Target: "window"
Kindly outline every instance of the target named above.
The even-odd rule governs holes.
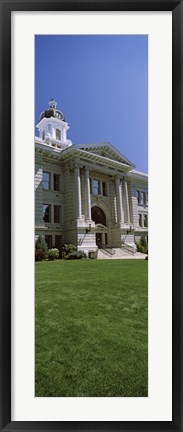
[[[148,198],[148,194],[145,192],[141,191],[137,191],[137,198],[138,204],[141,204],[146,205],[148,201],[147,202]]]
[[[61,211],[59,210],[61,210],[61,206],[59,205],[54,205],[54,223],[60,223],[60,215]]]
[[[61,235],[55,235],[55,247],[59,249],[60,250],[63,244],[63,236]]]
[[[96,224],[101,224],[105,226],[107,226],[105,213],[104,212],[100,207],[96,206],[95,206],[91,208],[91,213],[92,219],[95,223]]]
[[[52,248],[52,235],[45,235],[45,240],[49,249]]]
[[[42,135],[42,139],[44,142],[45,138],[45,130],[43,130]]]
[[[56,174],[54,174],[54,191],[60,191],[60,175]]]
[[[59,129],[56,129],[56,139],[60,141],[61,139],[61,133]]]
[[[93,194],[100,194],[100,181],[96,179],[94,179],[93,182]]]
[[[148,227],[148,222],[147,215],[144,215],[144,227]]]
[[[102,192],[103,196],[107,196],[107,193],[106,182],[102,181]]]
[[[141,192],[139,191],[137,191],[137,199],[139,205],[141,202]]]
[[[48,172],[43,172],[43,189],[46,190],[50,190],[50,173]]]
[[[139,214],[139,226],[142,227],[142,214]]]
[[[98,195],[102,194],[103,196],[107,196],[107,183],[98,179],[94,179],[90,178],[90,193],[96,195]]]
[[[43,204],[43,220],[48,223],[51,221],[51,205],[49,204]]]
[[[145,205],[146,203],[146,196],[145,192],[141,192],[141,203]]]

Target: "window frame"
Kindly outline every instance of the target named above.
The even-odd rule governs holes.
[[[50,249],[51,249],[53,245],[53,242],[52,235],[50,234],[46,235],[45,236],[45,240],[49,250]],[[47,242],[46,238],[49,238],[50,240],[51,241],[48,240]]]
[[[43,203],[43,210],[44,210],[45,205],[49,210],[49,214],[48,212],[49,217],[48,218],[49,220],[48,221],[44,219],[44,215],[45,215],[46,208],[45,207],[45,211],[43,211],[43,221],[46,223],[51,223],[51,204],[45,203]]]
[[[105,196],[106,197],[108,196],[107,181],[100,179],[92,177],[90,177],[90,194],[97,195]],[[99,183],[98,184],[98,186],[95,185],[95,182]]]
[[[60,174],[54,173],[53,174],[53,190],[56,192],[60,192]],[[58,188],[55,187],[56,181],[55,180],[55,176],[59,177],[58,178]]]
[[[93,194],[96,195],[101,195],[101,187],[100,180],[95,178],[93,178]],[[97,186],[95,186],[95,182],[97,182]],[[95,192],[96,190],[97,192],[97,193]]]
[[[56,140],[61,141],[61,130],[57,128],[56,129],[55,131],[56,135]],[[57,137],[57,133],[59,133],[59,138]]]
[[[54,219],[53,223],[54,221],[54,224],[60,224],[61,222],[61,205],[58,204],[54,204],[53,215]],[[58,214],[56,214],[56,209],[60,210],[59,211]],[[58,221],[57,219],[56,221],[57,217],[55,216],[58,216],[59,215]]]
[[[144,227],[147,228],[148,228],[148,215],[146,214],[144,214]]]
[[[51,188],[51,173],[47,171],[44,171],[43,169],[43,181],[42,179],[43,185],[43,190],[45,190],[49,191]],[[49,176],[49,180],[48,181],[44,179],[44,174],[48,174]],[[48,184],[48,188],[46,188],[44,187],[44,183]]]

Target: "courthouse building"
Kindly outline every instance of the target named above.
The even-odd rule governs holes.
[[[36,239],[40,233],[44,236],[49,247],[54,246],[60,248],[65,243],[72,243],[85,252],[96,251],[101,248],[105,249],[120,248],[125,249],[130,252],[136,250],[135,241],[142,235],[148,236],[148,175],[135,170],[135,165],[109,142],[103,142],[87,144],[73,144],[67,137],[68,125],[62,112],[57,109],[56,101],[52,99],[47,110],[41,113],[38,125],[39,137],[35,137],[35,225]]]

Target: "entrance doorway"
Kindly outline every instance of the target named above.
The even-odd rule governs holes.
[[[96,245],[99,247],[97,248],[102,248],[102,233],[96,233]]]
[[[101,224],[105,226],[107,226],[105,213],[104,212],[100,207],[96,206],[94,206],[93,208],[92,206],[91,213],[92,219],[95,223],[96,224]]]

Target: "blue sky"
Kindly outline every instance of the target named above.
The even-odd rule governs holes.
[[[85,35],[77,36],[64,35],[52,36],[40,35],[35,37],[35,100],[36,104],[35,113],[37,123],[39,119],[40,112],[47,109],[49,100],[53,97],[58,103],[57,107],[63,112],[70,127],[68,138],[72,140],[73,144],[84,143],[91,143],[109,141],[136,165],[136,169],[144,172],[148,171],[148,41],[148,37],[143,35],[115,35],[89,36]]]

